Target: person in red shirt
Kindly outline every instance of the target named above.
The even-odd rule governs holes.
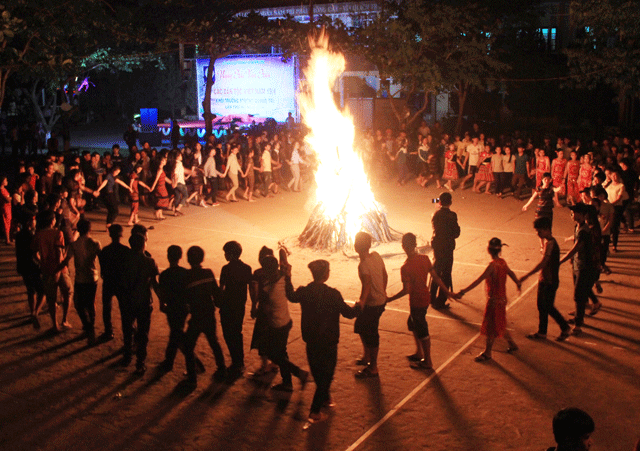
[[[50,315],[53,323],[52,332],[56,333],[60,331],[57,321],[56,313],[57,305],[57,292],[59,287],[63,298],[62,307],[63,307],[62,328],[67,329],[73,328],[67,319],[70,299],[72,293],[71,282],[67,266],[60,267],[65,257],[65,242],[62,231],[55,228],[56,219],[54,211],[47,210],[40,213],[38,219],[38,229],[33,240],[32,249],[41,270],[44,283],[44,289]]]
[[[427,278],[430,274],[434,281],[450,299],[453,295],[439,277],[434,269],[428,256],[419,254],[416,250],[417,244],[416,235],[408,233],[402,236],[402,247],[407,255],[407,259],[401,268],[402,290],[387,299],[387,304],[408,294],[410,305],[410,314],[407,322],[409,330],[413,333],[416,345],[416,353],[408,356],[412,368],[432,370],[433,366],[430,353],[430,339],[426,315],[430,300],[430,290],[427,284]]]

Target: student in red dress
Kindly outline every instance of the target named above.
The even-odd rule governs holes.
[[[484,351],[476,357],[474,361],[481,362],[490,360],[493,345],[496,338],[505,338],[509,345],[507,352],[511,353],[519,349],[507,329],[506,310],[507,301],[506,292],[506,280],[508,276],[515,282],[519,292],[521,287],[520,281],[508,266],[505,260],[500,257],[503,244],[499,238],[493,238],[489,241],[488,250],[492,260],[483,273],[467,287],[459,291],[454,297],[459,298],[486,279],[487,303],[480,333],[486,336],[486,346]]]
[[[552,162],[551,167],[551,172],[553,183],[553,188],[560,188],[557,192],[559,196],[566,196],[565,176],[567,161],[564,156],[562,149],[556,150],[557,156]]]
[[[578,160],[578,153],[573,149],[570,154],[570,160],[566,163],[565,176],[567,190],[566,195],[568,204],[572,205],[580,199],[578,180],[580,169],[580,163]]]
[[[459,176],[457,158],[456,149],[455,144],[450,144],[447,151],[445,153],[445,163],[443,176],[442,178],[447,181],[444,186],[447,190],[452,191],[454,189],[452,185],[453,182],[458,180]]]
[[[592,184],[593,174],[594,169],[591,160],[591,154],[586,154],[581,158],[582,162],[579,169],[578,185],[579,191],[589,188]]]

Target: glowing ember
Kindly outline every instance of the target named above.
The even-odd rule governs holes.
[[[315,174],[317,205],[299,239],[301,245],[332,250],[351,246],[356,233],[362,230],[369,232],[377,242],[387,242],[394,239],[386,222],[386,218],[372,192],[360,157],[353,148],[355,133],[352,117],[346,112],[339,111],[335,103],[332,88],[336,80],[346,67],[344,55],[328,51],[328,37],[323,31],[317,40],[310,39],[312,53],[305,73],[306,85],[297,95],[304,122],[311,130],[305,139],[315,151],[319,164]]]

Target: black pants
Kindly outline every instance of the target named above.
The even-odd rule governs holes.
[[[274,328],[270,327],[268,332],[269,338],[269,343],[267,347],[267,356],[271,361],[279,366],[283,383],[287,385],[292,385],[292,375],[293,375],[299,378],[302,370],[296,365],[289,361],[287,350],[288,335],[292,327],[292,320],[286,326],[279,328]]]
[[[548,317],[551,316],[558,324],[563,332],[568,330],[570,328],[567,322],[554,305],[558,284],[552,284],[540,282],[538,286],[537,297],[537,305],[539,313],[539,322],[538,333],[546,336],[548,327]]]
[[[118,215],[118,202],[115,193],[106,193],[104,198],[104,202],[107,209],[106,224],[113,224]]]
[[[94,283],[74,283],[74,303],[76,311],[82,323],[83,329],[91,338],[95,333],[95,299],[97,288],[97,283],[93,282]]]
[[[109,334],[113,333],[112,316],[112,300],[114,296],[116,297],[121,311],[121,317],[122,315],[122,310],[121,303],[122,295],[118,293],[116,289],[114,288],[116,284],[113,281],[103,280],[102,291],[102,316],[105,334]]]
[[[576,306],[575,325],[580,328],[584,323],[585,309],[594,284],[597,279],[597,275],[594,271],[588,270],[574,270],[573,274],[574,288],[574,299]]]
[[[188,314],[186,310],[175,311],[167,311],[167,319],[169,327],[169,338],[165,353],[165,361],[173,364],[177,353],[178,349],[182,350],[186,358],[185,338],[184,325]]]
[[[132,355],[132,341],[136,342],[136,350],[137,366],[143,365],[146,361],[148,340],[151,318],[152,306],[146,302],[124,300],[121,305],[121,312],[123,328],[124,358],[129,359]],[[134,330],[134,321],[138,325]]]
[[[245,312],[244,305],[240,308],[228,308],[220,309],[220,320],[224,338],[230,353],[233,367],[241,368],[244,364],[243,335],[242,331]]]
[[[453,249],[440,249],[436,246],[434,249],[434,262],[433,266],[436,273],[448,289],[452,291],[452,277],[453,255]],[[431,305],[435,308],[441,308],[445,305],[447,298],[446,293],[442,290],[440,288],[434,280],[431,280],[430,290],[431,300]]]
[[[207,180],[209,184],[211,192],[210,193],[210,197],[213,203],[216,203],[217,201],[218,182],[218,178],[216,177],[208,177]]]
[[[188,378],[192,380],[196,379],[196,367],[194,351],[196,344],[200,334],[204,333],[213,352],[217,367],[220,369],[225,368],[224,356],[220,345],[217,338],[216,329],[216,322],[213,310],[210,314],[202,314],[199,312],[191,317],[188,328],[185,334],[185,355]]]
[[[319,413],[321,409],[330,399],[330,388],[334,375],[337,359],[337,344],[327,343],[307,343],[306,348],[307,356],[311,372],[316,384],[316,389],[311,406],[310,412],[313,414]]]

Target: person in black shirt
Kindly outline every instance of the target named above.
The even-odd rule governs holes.
[[[447,192],[442,192],[439,198],[439,208],[433,215],[431,220],[433,232],[431,243],[434,253],[434,260],[433,267],[438,276],[449,290],[452,291],[452,278],[453,252],[455,248],[455,240],[460,236],[460,228],[458,224],[456,213],[451,211],[452,198],[451,194]],[[450,308],[450,304],[446,304],[447,294],[444,290],[439,289],[439,285],[432,281],[430,286],[431,306],[437,310]]]
[[[540,239],[543,240],[543,259],[530,271],[520,278],[521,283],[539,270],[540,274],[537,296],[537,305],[539,313],[539,324],[537,332],[527,335],[527,338],[534,339],[546,339],[548,322],[548,316],[550,316],[557,322],[561,329],[561,334],[557,337],[557,341],[564,341],[569,335],[571,329],[567,322],[554,305],[556,293],[559,284],[560,248],[551,231],[552,225],[550,218],[546,217],[540,217],[535,220],[533,224],[536,231]]]
[[[215,380],[222,381],[226,375],[226,369],[224,356],[216,335],[215,302],[219,302],[220,294],[218,285],[212,270],[201,267],[204,260],[204,250],[198,246],[191,246],[187,252],[187,259],[191,267],[187,272],[186,289],[186,298],[191,316],[185,336],[185,344],[187,372],[187,380],[193,386],[197,385],[196,367],[194,351],[199,335],[204,333],[213,352],[217,366],[214,376]]]
[[[33,325],[36,330],[40,328],[38,317],[39,312],[44,302],[44,287],[39,266],[37,265],[32,256],[32,244],[36,226],[35,219],[35,215],[23,219],[24,222],[15,237],[15,249],[16,255],[17,271],[22,277],[27,290],[28,302],[31,318]]]
[[[306,286],[300,287],[294,292],[288,293],[289,301],[301,304],[301,321],[302,337],[306,344],[306,350],[310,369],[317,387],[310,410],[309,420],[310,424],[327,418],[321,411],[322,407],[332,405],[330,394],[330,388],[333,378],[337,360],[337,348],[339,340],[339,320],[341,315],[350,319],[356,317],[359,311],[358,303],[352,307],[345,303],[339,291],[324,284],[329,278],[330,269],[329,262],[325,260],[315,260],[308,264],[314,280]],[[292,292],[292,287],[286,287]]]
[[[578,335],[582,333],[582,327],[584,320],[585,309],[593,286],[598,277],[597,268],[597,260],[594,247],[592,233],[586,221],[588,213],[588,206],[583,203],[578,203],[570,207],[573,219],[576,224],[574,231],[574,244],[570,251],[560,260],[561,264],[572,258],[573,266],[574,296],[574,301],[576,305],[575,327],[573,330],[573,335]]]
[[[115,295],[122,315],[123,285],[123,268],[122,264],[126,259],[130,250],[126,245],[120,243],[123,232],[122,226],[118,224],[113,224],[108,230],[112,242],[103,248],[98,255],[101,271],[101,276],[103,280],[102,287],[102,312],[104,331],[102,335],[98,337],[98,341],[111,341],[114,337],[112,319],[112,300]]]
[[[158,292],[158,285],[157,281],[158,269],[154,259],[145,255],[145,237],[138,234],[132,234],[128,241],[132,249],[124,263],[123,277],[124,281],[123,290],[123,299],[121,303],[121,314],[123,318],[124,352],[122,366],[128,366],[131,361],[132,351],[133,325],[137,322],[137,328],[135,333],[136,351],[136,375],[142,375],[146,370],[145,362],[147,355],[148,336],[150,328],[152,304],[151,288]]]
[[[247,298],[247,290],[252,278],[252,271],[250,266],[240,260],[242,249],[241,245],[235,241],[229,241],[223,247],[225,258],[229,263],[221,268],[220,278],[221,300],[219,313],[223,335],[231,356],[232,363],[228,370],[230,378],[238,378],[244,372],[244,361],[243,338],[242,330]]]
[[[178,265],[182,256],[182,248],[176,245],[170,245],[167,250],[167,257],[170,267],[162,272],[159,277],[159,288],[160,310],[166,314],[170,332],[164,360],[160,365],[161,369],[168,372],[172,370],[174,361],[179,348],[184,352],[184,325],[189,312],[185,300],[187,269]]]

